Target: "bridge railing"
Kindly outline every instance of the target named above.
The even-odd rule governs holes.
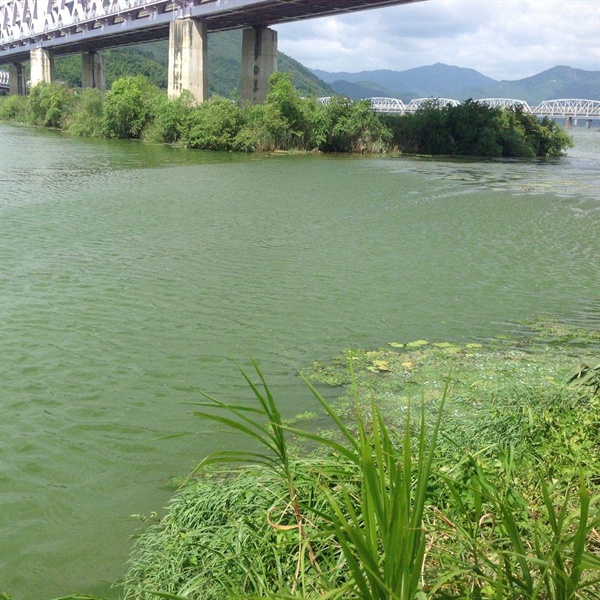
[[[0,42],[7,43],[42,35],[49,35],[55,32],[64,31],[71,26],[82,27],[88,22],[92,28],[94,22],[106,21],[115,24],[117,18],[121,23],[131,19],[151,16],[159,10],[164,13],[176,10],[181,3],[168,0],[74,0],[70,1],[36,0],[6,0],[0,4]]]

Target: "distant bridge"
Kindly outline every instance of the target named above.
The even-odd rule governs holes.
[[[600,101],[596,100],[572,99],[565,99],[545,100],[532,109],[526,101],[514,99],[496,98],[487,98],[476,101],[494,108],[520,108],[525,112],[541,117],[547,116],[551,117],[600,119]],[[457,106],[461,103],[455,99],[441,98],[421,98],[412,100],[406,105],[400,99],[381,97],[375,97],[368,99],[374,111],[382,113],[412,113],[428,104],[440,106]]]
[[[438,106],[445,106],[447,105],[456,106],[461,103],[456,100],[444,98],[420,98],[411,100],[408,106],[399,99],[384,97],[374,97],[368,99],[374,112],[383,113],[412,113],[425,106],[431,104]]]
[[[371,103],[371,107],[374,112],[389,113],[405,113],[407,109],[404,103],[399,99],[383,97],[374,97],[369,99]]]
[[[595,119],[600,118],[600,101],[593,100],[573,99],[561,99],[557,100],[550,100],[544,101],[532,111],[535,115],[547,116],[590,118]]]
[[[499,108],[503,109],[508,108],[521,108],[524,112],[531,113],[533,112],[529,104],[525,101],[513,99],[499,98],[485,98],[487,99],[478,100],[479,103],[485,104],[493,108]]]
[[[407,112],[415,112],[421,108],[428,105],[435,105],[440,107],[449,106],[457,106],[461,103],[458,101],[453,99],[443,98],[418,98],[410,101],[406,108]]]

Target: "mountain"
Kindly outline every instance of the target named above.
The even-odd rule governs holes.
[[[379,97],[394,97],[395,93],[388,88],[379,85],[369,81],[353,83],[343,80],[334,81],[330,84],[332,89],[338,94],[343,95],[354,100],[358,100],[364,98]]]
[[[487,97],[498,97],[524,100],[534,107],[544,100],[571,98],[577,98],[595,100],[600,100],[600,72],[576,69],[566,66],[557,66],[530,77],[514,81],[501,81],[481,90],[475,90],[469,95],[475,99]]]
[[[168,41],[166,40],[104,51],[105,69],[108,87],[116,79],[128,75],[144,74],[161,88],[166,88],[168,79]],[[210,93],[232,98],[240,89],[242,30],[231,31],[209,34],[208,51],[209,83]],[[308,69],[290,57],[282,53],[278,53],[278,70],[290,73],[295,86],[304,93],[313,93],[318,96],[329,96],[334,93],[332,88],[319,79]],[[78,54],[56,59],[56,79],[65,81],[72,87],[81,87],[81,58]]]
[[[600,72],[575,69],[565,66],[558,66],[530,77],[514,81],[497,81],[482,75],[476,71],[438,63],[431,66],[421,67],[399,72],[386,70],[364,71],[357,73],[338,72],[332,73],[315,69],[313,73],[330,85],[336,92],[354,99],[377,96],[386,96],[399,98],[406,102],[413,98],[428,97],[444,97],[458,100],[490,98],[497,97],[524,100],[534,107],[544,100],[563,98],[580,98],[600,100]],[[381,90],[389,90],[387,94]]]
[[[339,82],[343,81],[356,84],[360,82],[361,87],[367,88],[372,84],[386,88],[392,92],[391,96],[406,99],[425,97],[446,97],[455,98],[462,94],[463,90],[484,88],[498,82],[474,70],[438,63],[433,65],[415,68],[404,71],[380,70],[354,73],[342,72],[330,73],[315,69],[313,73],[330,85],[337,91],[344,86]]]

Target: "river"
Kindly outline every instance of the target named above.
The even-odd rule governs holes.
[[[200,399],[197,388],[227,400],[245,401],[249,396],[237,366],[248,368],[250,356],[258,359],[286,415],[314,407],[296,372],[316,359],[327,360],[351,346],[375,348],[396,340],[475,341],[515,332],[526,317],[548,315],[586,326],[599,327],[600,201],[600,133],[584,129],[572,130],[577,146],[558,160],[435,160],[426,158],[274,155],[266,156],[195,152],[128,142],[74,138],[56,132],[0,124],[1,377],[0,588],[16,600],[41,600],[76,592],[119,597],[109,586],[122,573],[138,522],[129,515],[161,510],[174,490],[170,478],[185,475],[207,452],[237,446],[242,442],[191,416],[189,403]]]

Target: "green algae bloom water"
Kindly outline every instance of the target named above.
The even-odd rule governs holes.
[[[173,491],[169,478],[184,475],[207,453],[241,446],[242,440],[190,418],[187,402],[197,399],[195,387],[231,402],[247,394],[235,366],[255,356],[287,416],[316,409],[295,371],[340,354],[346,347],[370,348],[422,340],[454,344],[481,343],[498,336],[518,333],[518,323],[533,316],[552,317],[586,328],[599,328],[600,201],[598,191],[600,134],[592,130],[574,129],[575,147],[561,159],[477,161],[379,157],[233,155],[184,151],[132,143],[75,139],[59,133],[0,125],[1,366],[0,589],[15,598],[46,598],[78,592],[118,597],[109,584],[122,574],[137,523],[129,515],[162,509]],[[190,431],[194,436],[168,437]]]

